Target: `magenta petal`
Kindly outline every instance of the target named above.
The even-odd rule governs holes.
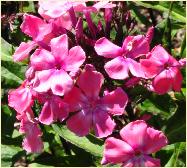
[[[85,95],[89,98],[93,100],[93,99],[97,99],[100,91],[100,89],[103,83],[104,79],[103,75],[99,72],[96,71],[92,69],[92,67],[90,68],[86,68],[85,70],[80,76],[77,82],[78,86],[80,87],[83,92],[84,90]]]
[[[26,136],[24,140],[23,141],[22,145],[25,150],[29,153],[41,153],[43,149],[43,143],[40,137],[35,137],[34,135],[32,136]]]
[[[64,96],[64,102],[68,103],[69,105],[69,110],[70,112],[74,112],[79,110],[81,109],[81,105],[88,101],[86,97],[81,91],[79,88],[75,87],[73,87],[69,93]]]
[[[145,74],[140,63],[137,62],[130,58],[125,59],[128,61],[129,71],[130,69],[131,74],[136,77],[139,77],[144,78],[145,76]]]
[[[105,147],[103,156],[108,162],[115,163],[121,163],[127,161],[133,157],[134,151],[130,145],[123,141],[112,137],[110,137],[106,139],[105,143]]]
[[[93,114],[93,124],[96,136],[100,138],[106,137],[111,134],[112,134],[112,132],[116,124],[115,123],[111,118],[107,112],[107,111],[102,110],[98,109],[99,110],[95,110]]]
[[[106,63],[104,67],[106,71],[109,76],[110,77],[114,79],[125,79],[129,76],[128,73],[129,69],[128,65],[128,61],[127,63],[124,58],[120,56],[120,57],[115,58],[110,61]]]
[[[146,125],[145,121],[141,120],[137,120],[128,124],[120,131],[120,135],[124,141],[128,143],[133,149],[142,149],[146,144],[148,142],[144,140],[146,140],[147,130],[147,123]]]
[[[167,145],[168,141],[166,137],[163,132],[156,130],[150,127],[148,128],[147,129],[147,138],[145,142],[144,153],[149,154],[154,153],[158,151],[163,147]]]
[[[122,48],[114,44],[104,37],[96,41],[95,46],[95,48],[94,46],[96,52],[98,53],[96,54],[109,58],[114,58],[118,56],[121,56],[123,53]]]
[[[31,66],[37,71],[45,70],[50,69],[55,67],[55,59],[53,55],[48,51],[43,49],[37,49],[31,56]]]
[[[92,113],[88,112],[90,111],[85,111],[84,109],[82,110],[68,119],[67,122],[67,127],[73,132],[77,135],[80,136],[86,136],[88,134],[92,124]]]
[[[154,91],[158,94],[164,94],[171,90],[172,88],[172,77],[169,70],[165,70],[163,71],[158,75],[154,78],[153,83]]]
[[[13,56],[13,60],[16,62],[18,61],[22,61],[27,58],[28,58],[30,52],[36,45],[37,44],[33,41],[32,41],[25,43],[26,42],[22,42],[18,48],[16,50]]]
[[[55,70],[55,71],[52,78],[51,89],[53,93],[53,94],[57,95],[62,96],[66,93],[70,91],[73,86],[73,81],[67,73],[68,72],[66,72],[62,69],[60,70]]]
[[[39,121],[44,124],[49,125],[53,123],[53,121],[56,121],[57,119],[55,113],[57,112],[53,111],[52,106],[54,105],[49,102],[51,101],[47,101],[44,105],[41,112],[39,117]]]
[[[31,105],[32,106],[33,101],[32,96],[30,89],[31,88],[25,88],[21,86],[21,87],[17,88],[19,89],[14,90],[10,90],[8,94],[8,105],[13,108],[18,112],[21,113],[28,109]]]
[[[106,108],[106,109],[110,114],[117,115],[122,115],[124,113],[124,109],[126,106],[128,102],[128,98],[126,93],[120,88],[117,88],[117,89],[109,93],[103,97],[101,101],[102,101],[102,105],[101,103],[102,108]]]
[[[36,41],[42,41],[46,35],[50,34],[52,30],[52,29],[51,25],[46,23],[41,19],[38,17],[32,15],[24,14],[24,20],[20,27],[23,32],[31,37]]]
[[[171,67],[170,69],[170,73],[173,79],[172,87],[174,91],[180,92],[182,84],[182,82],[183,78],[181,73],[179,69],[175,67]]]
[[[66,34],[64,34],[60,36],[52,39],[50,43],[51,45],[51,49],[52,53],[54,56],[56,60],[56,62],[62,63],[60,62],[62,62],[64,58],[68,56],[68,38]]]
[[[69,55],[64,58],[63,62],[63,66],[66,71],[76,71],[84,62],[86,58],[84,50],[79,46],[76,46],[72,48],[69,51]]]
[[[153,61],[160,62],[160,64],[164,65],[164,64],[168,62],[170,57],[171,57],[167,52],[161,45],[159,45],[155,46],[151,51],[151,54],[149,58]]]
[[[38,92],[46,92],[51,88],[52,80],[53,75],[55,71],[54,69],[48,69],[50,70],[45,70],[37,72],[36,75],[37,81],[34,86],[34,90]]]
[[[159,74],[163,69],[164,68],[162,64],[159,62],[154,60],[148,59],[141,59],[140,62],[143,72],[144,71],[146,79],[147,78],[152,78]]]
[[[144,166],[147,167],[160,167],[160,159],[153,158],[149,156],[144,156]]]

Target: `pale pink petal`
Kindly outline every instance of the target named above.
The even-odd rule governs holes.
[[[126,93],[120,88],[118,87],[117,89],[111,92],[104,96],[101,100],[102,104],[101,103],[101,108],[105,108],[110,114],[117,115],[122,115],[124,113],[124,109],[126,106],[128,102],[128,98]]]
[[[74,112],[80,110],[82,108],[82,104],[86,103],[88,101],[85,95],[83,94],[79,88],[75,87],[73,87],[69,93],[64,96],[64,102],[68,103],[69,105],[69,110],[70,112]]]
[[[28,109],[28,108],[32,106],[33,103],[32,94],[29,87],[23,87],[24,82],[19,88],[14,90],[10,90],[8,94],[8,105],[16,110],[17,112],[21,113]]]
[[[29,54],[31,51],[36,45],[37,44],[33,41],[32,41],[25,43],[26,42],[22,42],[19,47],[15,50],[15,52],[13,56],[13,60],[16,62],[18,61],[22,61],[27,58],[28,58]]]
[[[55,71],[52,78],[51,89],[53,93],[53,94],[57,95],[62,96],[71,90],[73,86],[73,81],[67,73],[68,72],[66,72],[62,69],[58,70],[55,70]]]
[[[45,70],[50,69],[55,67],[55,59],[53,55],[48,51],[43,49],[37,49],[31,56],[31,66],[37,71]]]
[[[104,37],[96,41],[95,46],[94,48],[98,55],[103,56],[109,58],[114,58],[118,56],[121,56],[123,53],[122,48],[114,44]]]
[[[51,25],[46,23],[41,19],[40,18],[33,15],[24,14],[24,20],[20,27],[23,32],[31,37],[36,41],[42,41],[46,35],[50,34],[52,30],[52,29]]]
[[[51,50],[54,57],[55,57],[56,61],[57,62],[61,63],[62,62],[64,58],[68,56],[68,38],[66,34],[64,34],[60,36],[52,39],[50,43],[51,47]]]
[[[55,32],[54,25],[55,27],[58,31],[62,30],[63,32],[62,28],[64,28],[68,30],[71,30],[72,26],[72,23],[69,13],[67,13],[63,15],[58,18],[57,17],[54,21],[54,19],[48,20],[54,24],[53,27],[53,31],[56,35],[57,32]]]
[[[146,145],[146,141],[145,141],[147,133],[147,123],[146,125],[145,121],[141,120],[137,120],[128,124],[120,131],[120,135],[124,141],[128,143],[133,149],[137,149],[141,150],[143,146],[144,147]]]
[[[152,83],[154,90],[157,94],[164,94],[171,90],[172,88],[172,77],[169,70],[165,70],[163,71],[153,79],[153,83]]]
[[[84,62],[86,58],[84,50],[79,46],[76,46],[72,48],[69,51],[69,55],[64,58],[63,62],[63,66],[66,71],[76,71]]]
[[[106,137],[111,134],[112,134],[112,132],[116,124],[115,123],[111,118],[107,112],[107,111],[102,110],[100,109],[96,109],[93,113],[93,126],[95,131],[95,135],[100,138]]]
[[[41,112],[39,116],[39,121],[44,124],[49,125],[53,123],[53,122],[57,120],[57,118],[55,114],[55,113],[52,108],[53,104],[52,105],[50,101],[47,101],[44,105]]]
[[[128,63],[129,69],[130,71],[133,76],[138,77],[145,78],[145,74],[143,69],[142,68],[141,64],[137,62],[130,58],[127,58],[126,60]]]
[[[134,151],[132,147],[127,143],[121,140],[111,137],[110,137],[106,139],[105,143],[105,147],[103,156],[107,161],[115,164],[116,163],[121,163],[127,161],[133,157]]]
[[[89,98],[93,100],[93,99],[97,99],[102,85],[104,81],[104,78],[102,74],[101,73],[96,71],[91,68],[89,69],[90,68],[85,68],[84,72],[81,74],[77,82],[78,85],[83,92],[84,90],[85,95]]]
[[[145,74],[145,77],[148,78],[152,78],[159,74],[163,69],[164,68],[162,63],[159,62],[155,60],[149,59],[141,59],[140,62],[142,68]]]
[[[35,137],[34,135],[32,136],[26,136],[26,137],[23,141],[22,145],[25,150],[29,153],[41,153],[43,149],[43,143],[40,137]]]
[[[106,71],[109,76],[110,77],[114,79],[125,79],[129,76],[128,73],[129,69],[128,64],[124,58],[120,56],[120,57],[115,58],[112,60],[106,63],[104,67]]]
[[[144,166],[147,167],[160,167],[160,159],[153,158],[149,156],[146,156],[145,154],[144,159],[145,159],[144,162]]]
[[[154,47],[151,51],[151,55],[149,57],[152,61],[161,62],[159,63],[163,65],[168,62],[169,58],[171,57],[167,52],[161,45],[158,45]]]
[[[73,132],[77,135],[80,136],[86,136],[88,134],[92,124],[92,113],[88,112],[90,111],[85,111],[84,109],[82,110],[76,114],[70,117],[67,121],[67,127]]]
[[[181,73],[179,69],[175,67],[171,67],[170,69],[170,73],[173,79],[172,86],[172,87],[174,91],[180,92],[182,84],[182,82],[183,78]]]
[[[92,6],[94,7],[98,10],[102,8],[111,8],[116,7],[116,5],[111,3],[109,3],[109,0],[106,0],[98,2]]]
[[[145,142],[146,146],[145,144],[143,151],[144,149],[144,153],[149,154],[154,153],[158,151],[163,147],[167,145],[168,141],[166,137],[163,132],[156,130],[150,127],[148,128],[147,129],[147,138]]]
[[[36,74],[37,81],[36,82],[34,85],[34,90],[38,92],[47,92],[51,87],[52,83],[53,75],[55,71],[55,69],[50,69],[48,70],[38,71]]]

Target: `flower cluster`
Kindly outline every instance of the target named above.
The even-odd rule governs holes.
[[[105,1],[98,2],[91,6],[87,6],[85,2],[73,2],[54,0],[47,1],[40,0],[38,11],[41,17],[25,14],[21,26],[21,30],[33,40],[26,42],[22,42],[15,52],[13,56],[14,61],[22,61],[29,58],[29,63],[28,68],[25,74],[26,78],[22,85],[17,89],[9,91],[9,106],[13,108],[17,111],[17,119],[20,120],[20,132],[25,134],[25,138],[23,141],[23,148],[28,152],[41,152],[43,148],[42,138],[41,140],[42,133],[38,126],[41,124],[49,125],[57,121],[61,122],[65,121],[68,128],[78,136],[86,136],[93,129],[96,136],[100,138],[107,137],[112,134],[117,124],[112,116],[120,116],[126,113],[125,109],[130,101],[123,88],[126,87],[132,87],[137,84],[141,84],[149,90],[158,94],[164,94],[171,90],[176,91],[181,91],[182,77],[180,70],[185,64],[185,60],[178,61],[173,57],[159,44],[150,50],[150,44],[154,34],[154,27],[150,27],[146,35],[126,36],[122,42],[122,46],[116,45],[109,39],[112,19],[113,17],[112,9],[116,8],[116,4]],[[121,129],[120,133],[121,139],[110,137],[106,139],[103,157],[102,164],[111,163],[115,164],[122,163],[122,166],[160,166],[159,159],[152,158],[148,155],[159,150],[168,143],[167,139],[163,133],[150,127],[142,120],[137,120],[129,123]],[[123,80],[128,79],[124,86],[118,87],[112,89],[106,87],[105,77],[112,79]],[[97,25],[93,22],[91,14],[100,12],[104,14],[105,27],[100,20]],[[128,11],[124,16],[124,22],[129,31],[133,28],[133,22]],[[37,102],[42,106],[40,114],[33,113],[32,107]],[[89,33],[85,32],[83,28],[83,21],[87,22]],[[101,57],[103,64],[93,62]],[[104,67],[102,72],[99,67]]]

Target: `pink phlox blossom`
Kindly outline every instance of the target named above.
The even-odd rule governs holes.
[[[136,36],[130,36],[126,37],[123,43],[122,47],[120,47],[114,44],[104,37],[103,37],[96,41],[95,46],[95,51],[96,51],[98,55],[103,56],[107,58],[113,58],[112,60],[106,63],[104,67],[106,71],[109,76],[110,77],[114,79],[125,79],[129,77],[129,70],[133,76],[138,77],[144,77],[144,73],[142,70],[141,66],[135,59],[142,56],[143,55],[147,54],[149,51],[149,44],[152,37],[151,35],[146,36],[142,35],[138,35]],[[151,34],[153,33],[148,33]]]
[[[182,90],[181,89],[182,81],[182,75],[180,71],[180,64],[175,58],[168,54],[168,52],[160,45],[156,45],[152,50],[147,56],[147,59],[141,59],[140,62],[145,74],[145,77],[149,79],[152,79],[152,86],[151,86],[156,93],[160,94],[164,94],[171,90],[178,91]]]
[[[51,93],[47,93],[43,94],[37,94],[37,96],[36,96],[39,101],[39,103],[43,104],[43,106],[39,116],[39,121],[43,124],[49,125],[58,120],[62,122],[68,115],[69,113],[68,105],[65,103],[63,101],[59,96],[54,95]]]
[[[111,134],[116,124],[111,118],[110,115],[122,115],[127,104],[128,98],[125,92],[121,88],[117,88],[117,89],[111,92],[105,92],[105,96],[101,97],[99,95],[101,87],[104,81],[104,77],[101,73],[97,72],[93,66],[87,63],[84,70],[79,77],[76,84],[73,88],[68,94],[64,96],[64,101],[68,103],[70,112],[74,112],[76,113],[67,120],[67,125],[70,130],[79,136],[83,136],[87,135],[92,128],[93,128],[97,137],[105,137]]]
[[[120,135],[122,139],[119,139],[112,137],[107,138],[105,142],[104,154],[103,155],[102,164],[110,163],[115,164],[122,163],[122,166],[127,167],[159,167],[160,165],[160,160],[158,159],[153,158],[149,155],[158,151],[163,147],[167,145],[168,141],[166,137],[163,132],[156,130],[153,128],[148,126],[145,121],[141,120],[137,120],[128,124],[120,131]]]
[[[25,137],[22,143],[23,148],[29,153],[41,153],[43,149],[43,143],[41,138],[42,134],[42,133],[38,125],[38,124],[37,120],[32,117],[34,117],[33,113],[31,109],[28,110],[30,111],[28,114],[27,110],[22,116],[20,119],[21,120],[19,132],[25,134]]]
[[[9,91],[8,96],[8,105],[13,108],[18,112],[21,113],[25,111],[30,108],[33,104],[33,92],[34,92],[32,88],[32,82],[31,82],[26,79],[19,88],[12,90]]]
[[[75,46],[68,50],[68,38],[66,34],[65,34],[51,40],[50,44],[51,48],[51,52],[48,51],[43,49],[39,49],[35,51],[31,57],[31,65],[36,71],[36,81],[34,86],[34,90],[41,93],[42,92],[46,92],[50,89],[52,90],[53,94],[62,96],[69,91],[70,91],[73,85],[73,81],[68,72],[76,72],[83,63],[85,61],[86,55],[85,57],[85,52],[83,50],[80,46]]]

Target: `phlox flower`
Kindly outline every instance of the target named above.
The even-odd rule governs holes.
[[[149,51],[149,44],[152,38],[153,31],[153,27],[151,27],[148,31],[147,36],[141,35],[134,36],[130,36],[126,37],[123,43],[122,47],[120,47],[114,44],[104,37],[103,37],[96,41],[95,46],[95,51],[96,51],[98,55],[103,56],[107,58],[113,58],[112,60],[106,63],[104,67],[106,71],[109,76],[110,77],[114,79],[125,79],[130,76],[129,75],[129,69],[133,76],[140,77],[144,77],[144,72],[143,72],[139,63],[134,60],[139,57],[148,53]]]
[[[68,38],[66,34],[65,34],[53,39],[52,39],[50,43],[51,47],[51,52],[48,51],[43,49],[39,49],[35,51],[31,57],[31,66],[37,71],[36,74],[36,82],[34,86],[34,90],[41,93],[42,92],[46,92],[50,89],[52,90],[53,94],[63,96],[65,92],[66,94],[71,89],[73,85],[73,81],[67,72],[76,71],[82,65],[85,60],[85,53],[81,47],[79,46],[75,46],[69,50],[68,49]]]
[[[122,139],[117,139],[113,137],[106,138],[104,152],[102,162],[102,164],[110,163],[115,164],[122,163],[122,166],[127,167],[159,167],[160,165],[160,160],[151,157],[150,154],[159,151],[162,147],[166,146],[168,142],[166,137],[163,132],[156,130],[155,129],[148,126],[145,121],[141,120],[137,120],[128,124],[120,131],[120,135]]]
[[[21,113],[25,111],[30,108],[33,104],[33,97],[32,82],[30,82],[26,79],[19,88],[12,90],[9,91],[8,96],[8,105],[13,108],[18,112]]]
[[[38,99],[40,103],[44,104],[42,108],[41,112],[39,116],[39,121],[44,124],[49,125],[53,123],[53,122],[58,120],[62,121],[67,117],[69,113],[68,112],[68,105],[65,103],[63,101],[59,96],[54,95],[51,93],[46,93],[44,94],[37,94],[37,99]]]
[[[158,45],[153,48],[149,54],[147,54],[147,59],[141,59],[140,62],[146,78],[152,79],[152,83],[153,91],[154,91],[159,94],[164,94],[171,90],[178,91],[180,91],[182,82],[182,75],[180,71],[181,65],[176,59],[169,54],[167,52],[161,45]]]
[[[115,122],[111,119],[110,115],[122,115],[127,104],[128,98],[125,92],[121,88],[117,88],[117,89],[111,92],[106,93],[103,98],[99,96],[101,87],[104,81],[103,75],[95,70],[95,68],[91,65],[87,64],[84,70],[79,77],[76,84],[68,94],[64,96],[64,101],[69,104],[69,108],[70,112],[75,112],[67,121],[67,127],[73,132],[79,136],[84,136],[88,134],[91,128],[93,128],[97,137],[105,137],[111,134],[115,126]]]
[[[43,148],[43,143],[41,138],[42,134],[42,133],[39,127],[38,128],[38,124],[37,120],[34,119],[34,115],[31,109],[29,109],[29,114],[26,110],[25,112],[19,119],[21,120],[19,132],[25,134],[25,137],[22,144],[23,148],[29,153],[38,153],[42,152]]]

